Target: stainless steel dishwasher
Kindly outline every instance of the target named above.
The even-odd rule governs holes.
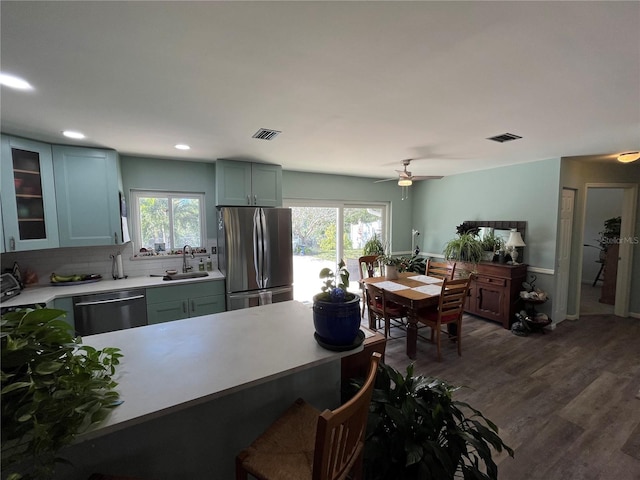
[[[78,296],[73,297],[75,326],[77,334],[84,336],[147,325],[147,315],[145,295],[145,289],[138,289]]]

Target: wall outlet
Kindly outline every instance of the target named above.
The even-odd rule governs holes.
[[[217,248],[216,246],[212,246],[211,249],[211,254],[217,254]]]

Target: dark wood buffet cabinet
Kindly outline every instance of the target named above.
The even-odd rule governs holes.
[[[488,262],[482,262],[469,269],[475,272],[470,287],[469,295],[465,307],[465,312],[502,323],[503,328],[509,329],[511,324],[515,321],[515,314],[521,306],[520,293],[523,289],[522,284],[526,279],[527,273],[527,264],[512,265],[504,263]]]

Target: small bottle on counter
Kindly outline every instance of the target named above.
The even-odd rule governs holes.
[[[205,265],[202,258],[201,258],[198,265],[199,271],[205,271]]]
[[[206,270],[208,271],[212,271],[212,261],[210,255],[209,255],[206,262]]]

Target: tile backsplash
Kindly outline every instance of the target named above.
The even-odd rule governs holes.
[[[2,271],[12,268],[14,262],[18,263],[24,280],[28,271],[35,272],[38,278],[38,284],[43,285],[49,284],[49,276],[54,272],[61,275],[78,274],[99,274],[106,278],[112,278],[112,255],[121,254],[124,274],[129,277],[144,276],[155,274],[162,274],[169,269],[182,270],[182,256],[177,255],[167,256],[139,257],[133,258],[132,244],[128,243],[120,246],[88,247],[75,247],[5,253],[1,254],[1,265]],[[189,264],[198,270],[199,255],[194,258],[187,256]],[[211,255],[214,270],[217,270],[217,255]],[[216,241],[209,241],[207,251],[211,252],[211,246],[216,246]],[[208,254],[203,256],[205,262]]]

